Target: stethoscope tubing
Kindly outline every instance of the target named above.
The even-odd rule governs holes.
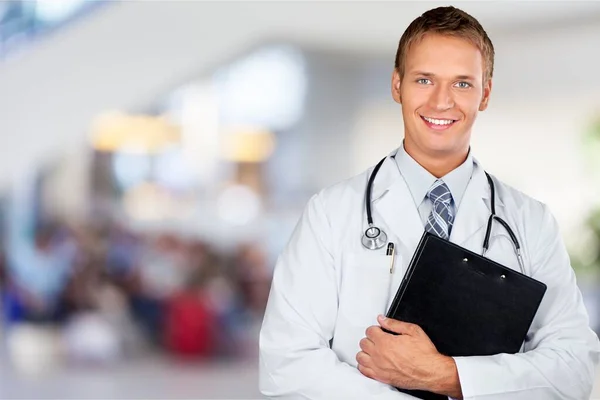
[[[377,163],[372,172],[369,178],[365,192],[366,213],[368,226],[363,235],[361,242],[366,249],[375,250],[383,247],[386,243],[387,236],[384,230],[374,225],[372,214],[371,194],[374,180],[382,165],[387,158],[385,157]],[[485,236],[482,247],[482,256],[489,250],[489,244],[493,222],[496,221],[502,225],[511,238],[519,264],[522,273],[524,273],[524,266],[521,254],[521,248],[517,238],[510,226],[507,222],[496,214],[495,201],[495,186],[493,180],[489,174],[485,172],[491,192],[491,213],[488,219]]]

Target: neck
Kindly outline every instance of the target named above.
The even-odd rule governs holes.
[[[440,178],[444,176],[461,165],[467,158],[469,151],[469,147],[460,152],[445,154],[428,153],[420,151],[416,147],[405,141],[404,144],[405,151],[418,163],[435,177]]]

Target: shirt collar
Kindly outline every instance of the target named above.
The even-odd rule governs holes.
[[[416,206],[419,207],[425,198],[429,190],[437,178],[430,173],[408,154],[405,150],[403,141],[395,157],[396,164],[401,174],[404,178],[410,191]],[[451,193],[456,208],[458,208],[471,178],[472,177],[474,161],[470,149],[466,160],[459,166],[441,178],[447,185]]]

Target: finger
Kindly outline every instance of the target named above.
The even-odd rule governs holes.
[[[368,354],[363,351],[359,351],[356,356],[356,360],[359,366],[367,367],[371,367],[372,366],[372,362],[371,358]]]
[[[375,346],[374,342],[370,340],[371,339],[364,337],[359,343],[359,345],[362,350],[368,354],[372,354],[372,350],[373,350]]]
[[[372,379],[375,379],[376,375],[375,376],[375,371],[372,369],[359,364],[358,366],[358,370],[365,376]]]
[[[367,338],[371,340],[371,341],[375,343],[377,342],[377,338],[384,334],[384,332],[382,331],[380,326],[370,326],[365,332]]]
[[[382,328],[395,333],[407,335],[412,336],[418,336],[424,334],[423,330],[418,326],[418,325],[389,318],[379,315],[378,320]]]

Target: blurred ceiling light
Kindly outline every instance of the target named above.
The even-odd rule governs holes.
[[[101,115],[93,121],[91,129],[91,138],[93,149],[110,152],[116,151],[140,153],[154,153],[159,152],[172,145],[179,143],[181,136],[179,127],[170,122],[165,116],[131,115],[119,112],[109,112]]]
[[[223,153],[225,159],[234,162],[249,162],[256,163],[265,161],[270,157],[274,150],[276,141],[274,134],[266,130],[248,127],[231,128],[223,139]]]
[[[267,127],[273,131],[288,129],[300,118],[303,111],[307,81],[305,60],[302,53],[295,47],[281,45],[265,47],[234,63],[218,71],[215,76],[219,95],[219,107],[224,124],[252,124]]]
[[[35,10],[36,18],[43,21],[52,23],[61,21],[69,17],[86,4],[92,2],[89,0],[35,0]]]
[[[231,225],[238,226],[246,225],[256,219],[260,213],[262,207],[260,197],[252,190],[248,187],[243,185],[231,185],[224,189],[217,200],[218,214],[219,218]]]

